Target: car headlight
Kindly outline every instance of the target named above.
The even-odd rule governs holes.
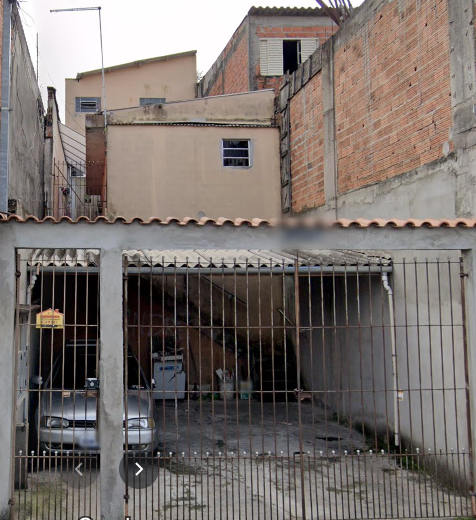
[[[155,427],[155,423],[154,419],[149,417],[150,418],[138,418],[130,419],[127,421],[127,425],[128,429],[151,429]]]
[[[66,419],[58,417],[54,417],[42,416],[40,422],[40,426],[54,429],[57,428],[68,428],[69,426],[69,421]]]

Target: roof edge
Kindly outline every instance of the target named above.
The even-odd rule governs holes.
[[[164,219],[153,217],[146,219],[140,217],[126,218],[119,215],[111,220],[104,216],[100,216],[92,220],[84,216],[75,220],[65,216],[58,219],[47,217],[40,219],[34,216],[23,218],[14,214],[10,215],[0,212],[0,224],[12,222],[19,223],[49,223],[58,224],[65,223],[74,224],[81,223],[93,224],[101,222],[107,224],[119,224],[166,225],[175,224],[179,226],[201,226],[210,225],[215,226],[248,227],[280,227],[285,229],[300,228],[368,228],[372,227],[377,228],[476,228],[476,219],[406,219],[366,219],[360,218],[352,220],[344,219],[333,220],[312,218],[290,218],[280,219],[276,218],[268,219],[254,218],[250,219],[240,218],[231,219],[222,217],[217,219],[213,219],[205,217],[198,219],[191,217],[186,217],[181,219],[174,217],[168,217]]]
[[[179,53],[172,54],[154,57],[152,58],[138,60],[104,68],[105,73],[113,72],[119,70],[136,66],[139,67],[143,65],[164,61],[169,61],[169,60],[192,56],[196,56],[197,52],[196,50],[192,50]],[[79,81],[85,77],[102,73],[102,69],[96,69],[88,71],[82,72],[77,74],[76,78],[66,78],[69,79],[74,79],[77,81]]]

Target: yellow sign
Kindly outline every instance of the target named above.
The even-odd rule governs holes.
[[[43,329],[43,328],[58,329],[63,329],[64,323],[64,314],[60,313],[57,309],[48,309],[36,315],[36,328]]]

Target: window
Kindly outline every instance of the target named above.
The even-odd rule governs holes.
[[[153,105],[158,104],[162,104],[166,102],[166,98],[140,98],[140,106]]]
[[[250,167],[251,165],[250,140],[224,140],[222,142],[222,151],[223,167]]]
[[[287,72],[292,73],[297,70],[301,61],[301,40],[283,40],[283,70],[286,74]]]
[[[88,113],[93,112],[97,112],[101,110],[101,99],[98,97],[76,97],[75,102],[75,112],[84,112]]]
[[[260,39],[260,74],[263,76],[282,76],[286,71],[293,72],[297,69],[299,65],[306,61],[309,57],[319,47],[319,40],[316,38],[307,38],[298,40],[292,39],[286,39],[273,38],[269,39]]]

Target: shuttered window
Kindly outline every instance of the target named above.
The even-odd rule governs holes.
[[[283,39],[274,38],[260,39],[260,75],[265,76],[280,76],[284,74],[283,45]],[[306,39],[294,40],[299,42],[298,60],[298,64],[300,64],[307,60],[312,53],[319,47],[319,40],[316,38],[304,38]]]
[[[260,42],[260,57],[261,75],[268,76],[281,76],[283,73],[283,39],[262,39]]]
[[[304,63],[317,49],[319,45],[319,40],[315,38],[309,38],[305,39],[301,39],[301,63]]]
[[[98,97],[75,97],[75,112],[97,112],[101,110],[101,99]]]

